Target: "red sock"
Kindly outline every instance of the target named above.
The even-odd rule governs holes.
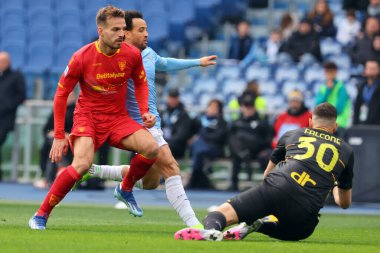
[[[70,190],[77,180],[79,180],[81,177],[75,169],[71,165],[61,172],[55,180],[50,189],[39,209],[37,212],[37,215],[49,216],[52,210],[66,195]]]
[[[130,167],[127,174],[126,175],[123,179],[122,181],[121,188],[123,191],[132,191],[132,189],[136,182],[140,179],[145,176],[145,175],[153,164],[154,164],[157,159],[158,158],[150,159],[145,157],[140,154],[136,154],[131,161]]]

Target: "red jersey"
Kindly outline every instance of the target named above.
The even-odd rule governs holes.
[[[147,81],[140,50],[126,43],[122,43],[121,48],[114,54],[109,56],[101,53],[97,41],[84,46],[74,53],[69,63],[59,81],[54,100],[54,124],[55,138],[65,138],[64,126],[67,98],[78,82],[81,89],[77,103],[75,113],[90,112],[110,114],[126,113],[126,103],[127,81],[129,78],[133,79],[135,87],[135,95],[138,102],[141,115],[148,112],[148,98],[149,94]]]
[[[301,128],[305,128],[309,126],[309,119],[310,119],[312,115],[310,111],[309,110],[305,110],[304,112],[298,115],[290,115],[287,111],[280,114],[274,124],[274,127],[275,135],[272,141],[272,147],[276,149],[277,143],[278,141],[283,134],[288,131]]]

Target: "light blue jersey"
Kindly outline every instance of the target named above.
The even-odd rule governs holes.
[[[156,70],[160,72],[164,72],[171,71],[180,70],[201,65],[199,59],[191,60],[168,58],[161,57],[152,49],[148,47],[142,51],[142,55],[143,63],[145,69],[148,82],[149,92],[149,112],[155,115],[157,119],[155,127],[161,128],[161,120],[158,112],[157,105],[157,96],[155,82],[155,74]],[[127,109],[130,116],[136,121],[142,125],[142,120],[139,109],[138,104],[135,97],[134,84],[132,79],[128,79],[127,104]]]

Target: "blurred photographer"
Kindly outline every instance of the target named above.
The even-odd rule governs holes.
[[[234,191],[239,190],[238,185],[239,181],[238,176],[243,163],[248,171],[250,177],[252,169],[250,164],[252,160],[257,158],[260,152],[270,147],[272,135],[272,131],[269,125],[266,117],[260,117],[260,116],[255,107],[255,95],[247,92],[242,95],[239,99],[240,109],[240,116],[237,120],[233,121],[229,130],[229,145],[232,161],[232,172],[230,185],[228,189]]]

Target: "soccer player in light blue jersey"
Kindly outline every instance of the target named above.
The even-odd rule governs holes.
[[[207,56],[199,59],[189,60],[160,57],[155,51],[147,46],[147,41],[148,37],[147,26],[142,14],[136,11],[125,11],[126,27],[126,33],[125,31],[126,42],[135,46],[141,50],[144,66],[148,80],[149,92],[149,111],[156,116],[157,121],[154,127],[148,129],[156,140],[159,146],[159,153],[157,161],[139,184],[139,187],[145,189],[155,189],[159,184],[161,175],[165,180],[165,187],[168,200],[188,227],[203,227],[197,218],[186,195],[181,178],[178,164],[174,158],[168,145],[163,137],[163,133],[161,129],[161,120],[157,108],[156,98],[155,71],[171,71],[200,66],[204,67],[216,64],[216,56]],[[89,175],[99,177],[104,179],[121,180],[129,169],[128,165],[115,166],[103,165],[93,165],[90,170]],[[133,81],[129,80],[128,84],[127,105],[127,109],[131,117],[138,122],[142,124],[142,121],[137,103],[135,98]]]

